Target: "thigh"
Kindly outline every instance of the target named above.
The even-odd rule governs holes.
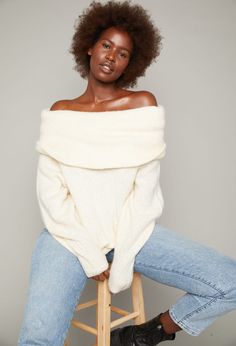
[[[80,295],[87,282],[87,277],[77,257],[64,247],[44,228],[38,237],[32,254],[31,263],[31,267],[27,299],[22,327],[19,340],[19,345],[31,344],[44,345],[63,345],[63,341],[69,327],[74,310]]]
[[[158,282],[182,289],[190,293],[206,295],[209,294],[224,294],[227,290],[232,289],[232,283],[236,288],[236,260],[224,255],[212,248],[201,244],[162,226],[156,223],[153,233],[137,255],[135,259],[134,270]]]

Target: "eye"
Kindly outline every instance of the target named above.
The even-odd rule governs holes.
[[[104,48],[109,48],[111,46],[109,44],[105,43],[102,44]]]
[[[120,55],[122,59],[129,59],[129,54],[128,54],[124,52],[120,52]]]
[[[123,53],[120,53],[120,54],[123,58],[127,58],[128,57],[127,54]]]

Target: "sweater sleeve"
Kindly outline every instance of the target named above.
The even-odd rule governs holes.
[[[109,288],[112,293],[117,293],[130,287],[133,277],[133,268],[136,255],[143,246],[150,236],[159,217],[161,216],[164,205],[163,197],[159,182],[160,174],[160,160],[153,160],[139,167],[137,172],[133,187],[126,199],[121,212],[117,226],[116,241],[114,254],[109,281]]]
[[[87,276],[90,277],[99,274],[108,268],[108,263],[105,255],[86,230],[84,226],[81,224],[77,208],[72,198],[60,168],[59,162],[51,157],[40,153],[38,161],[36,185],[36,191],[41,214],[43,220],[46,227],[51,234],[56,237],[62,238],[65,243],[78,258]]]

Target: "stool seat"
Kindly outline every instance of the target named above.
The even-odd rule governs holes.
[[[79,328],[83,330],[96,336],[96,343],[92,346],[110,346],[110,335],[111,329],[120,325],[127,321],[132,320],[134,321],[134,324],[140,324],[145,322],[145,313],[143,292],[141,274],[134,271],[131,287],[132,293],[132,301],[133,311],[130,312],[120,308],[112,305],[111,302],[112,295],[108,287],[108,278],[103,281],[96,281],[97,285],[97,299],[91,300],[84,303],[78,304],[75,309],[77,311],[88,308],[92,306],[96,305],[96,328],[82,322],[77,319],[72,319],[71,324],[74,327]],[[123,316],[112,321],[111,320],[111,311],[121,315]],[[67,338],[63,346],[70,346]]]

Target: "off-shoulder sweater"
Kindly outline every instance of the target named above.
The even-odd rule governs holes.
[[[115,249],[108,282],[109,289],[113,294],[131,287],[135,257],[152,233],[155,225],[163,210],[164,202],[160,184],[160,159],[165,156],[166,144],[164,140],[165,110],[163,106],[158,106],[147,106],[133,109],[92,112],[68,110],[51,110],[47,108],[41,111],[40,134],[36,144],[36,149],[39,153],[37,170],[36,190],[41,216],[45,226],[54,238],[78,258],[87,277],[95,276],[108,269],[108,263],[106,255],[110,250]]]

